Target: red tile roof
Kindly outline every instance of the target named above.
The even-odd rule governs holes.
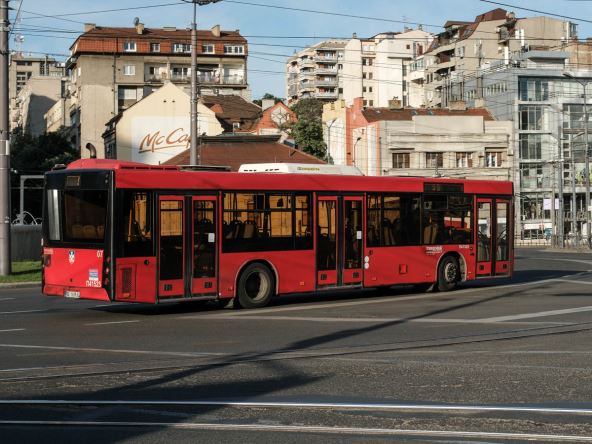
[[[273,162],[292,163],[325,164],[322,160],[291,147],[277,143],[279,136],[239,136],[226,136],[204,137],[201,146],[202,165],[229,166],[232,171],[238,171],[241,164],[256,163],[269,163]],[[163,163],[165,165],[190,165],[190,154],[187,150]]]
[[[415,116],[482,116],[486,120],[490,121],[495,120],[488,110],[484,108],[472,108],[464,110],[452,110],[441,108],[405,108],[401,109],[379,108],[368,108],[361,111],[368,122],[385,121],[396,121],[411,120]]]
[[[126,28],[124,27],[112,27],[96,26],[96,27],[80,35],[80,38],[131,38],[139,40],[146,39],[150,40],[167,39],[177,39],[189,41],[191,36],[191,29],[185,29],[145,28],[139,35],[135,27]],[[215,36],[211,30],[197,30],[198,42],[223,40],[226,41],[233,41],[243,43],[248,41],[240,35],[239,31],[229,31],[221,30],[219,37]]]

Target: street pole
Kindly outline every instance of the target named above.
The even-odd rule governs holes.
[[[571,154],[571,161],[572,183],[572,234],[574,241],[574,246],[576,246],[577,220],[577,203],[576,182],[575,159],[575,154],[572,143]]]
[[[579,82],[583,88],[584,114],[584,129],[585,149],[584,168],[585,182],[584,180],[585,188],[585,216],[586,236],[588,248],[591,246],[590,225],[590,179],[589,156],[588,126],[588,120],[587,97],[586,90],[587,82]]]
[[[0,276],[6,276],[10,274],[11,272],[10,218],[10,162],[9,111],[8,107],[9,95],[8,86],[9,28],[8,13],[9,11],[8,0],[0,0]]]
[[[191,29],[191,92],[190,143],[190,165],[201,165],[201,153],[199,141],[198,126],[198,99],[197,54],[197,25],[196,21],[197,9],[197,5],[201,6],[220,1],[221,0],[182,0],[187,3],[193,3],[193,19]]]
[[[198,143],[198,132],[197,79],[197,34],[196,15],[197,3],[193,1],[193,18],[191,30],[191,111],[190,134],[191,139],[190,162],[191,165],[200,165],[201,161]]]
[[[559,248],[564,248],[565,246],[564,242],[565,228],[564,195],[563,196],[564,190],[564,163],[562,142],[561,135],[561,126],[559,126],[558,131],[558,141],[559,157],[558,180],[559,206],[559,214],[558,229],[559,233],[558,240],[558,244]]]

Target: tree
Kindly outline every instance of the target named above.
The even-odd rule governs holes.
[[[327,152],[326,144],[323,139],[323,127],[322,122],[323,102],[315,99],[302,99],[295,104],[292,108],[297,116],[298,120],[292,127],[292,135],[298,147],[305,152],[321,159],[325,160]]]
[[[272,99],[274,100],[274,104],[276,104],[283,101],[283,98],[280,98],[270,93],[265,93],[262,98],[263,99],[257,99],[252,102],[258,105],[258,106],[262,106],[262,102],[263,100]]]
[[[16,129],[11,135],[10,163],[12,172],[11,177],[11,185],[12,191],[11,196],[13,219],[18,214],[20,175],[39,175],[51,169],[57,164],[67,164],[81,157],[77,150],[73,148],[70,142],[65,136],[63,132],[48,133],[36,136],[25,133],[20,129]],[[42,194],[40,188],[42,181],[39,185],[33,186],[27,183],[27,188],[25,203],[25,210],[37,217],[41,217],[41,210]]]

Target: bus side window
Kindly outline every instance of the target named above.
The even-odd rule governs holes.
[[[153,255],[152,232],[152,228],[151,195],[146,192],[123,191],[123,225],[121,228],[121,233],[123,249],[122,257],[141,257]],[[100,229],[104,231],[104,226]],[[96,230],[99,231],[99,226]]]

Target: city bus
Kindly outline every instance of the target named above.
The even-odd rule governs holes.
[[[400,284],[410,284],[442,291],[452,290],[461,282],[482,278],[510,277],[513,269],[513,186],[511,182],[401,177],[373,177],[329,174],[249,173],[148,165],[114,160],[84,159],[45,174],[43,233],[43,294],[68,298],[156,304],[192,300],[231,301],[244,308],[265,307],[274,296],[346,289],[384,288]]]

